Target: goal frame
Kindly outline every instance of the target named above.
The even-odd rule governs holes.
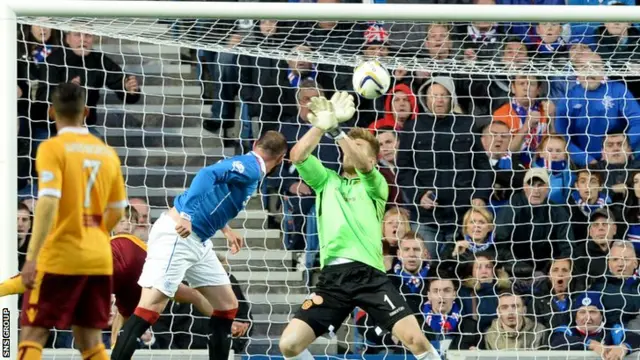
[[[640,17],[640,7],[590,6],[552,6],[530,5],[505,6],[402,4],[334,4],[286,3],[163,1],[96,1],[62,0],[55,1],[33,0],[10,0],[0,3],[0,44],[4,44],[3,52],[0,56],[0,83],[4,90],[0,92],[0,110],[4,116],[0,124],[0,165],[3,175],[0,179],[0,202],[5,206],[0,221],[4,240],[0,249],[0,280],[15,275],[17,264],[16,220],[17,176],[17,122],[10,119],[17,119],[17,50],[15,44],[17,37],[17,16],[79,17],[184,18],[247,19],[304,20],[355,20],[445,21],[588,22],[616,21],[625,22],[637,22]],[[17,329],[18,313],[14,296],[0,299],[0,309],[10,314],[9,333],[5,332],[5,321],[0,335],[3,351],[9,346],[9,359],[15,360],[17,355]]]

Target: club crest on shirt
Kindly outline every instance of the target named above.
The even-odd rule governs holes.
[[[244,164],[242,162],[238,161],[234,161],[232,164],[232,171],[234,171],[242,174],[245,170]]]
[[[54,178],[54,174],[50,171],[42,171],[40,174],[40,181],[43,182],[48,182],[53,180]]]

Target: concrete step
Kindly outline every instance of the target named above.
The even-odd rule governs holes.
[[[256,314],[287,315],[294,313],[301,305],[308,295],[308,290],[306,288],[296,287],[290,289],[291,291],[300,290],[300,293],[284,292],[286,293],[276,293],[272,291],[259,293],[255,292],[246,292],[245,295],[250,304],[252,313]],[[253,291],[256,286],[249,286],[248,290]]]
[[[141,86],[140,92],[146,96],[170,96],[193,97],[199,97],[202,91],[200,87],[196,86],[187,86],[183,87],[175,86],[166,86],[153,85],[149,86]]]
[[[152,44],[143,42],[136,43],[130,43],[126,44],[122,43],[104,43],[100,44],[95,48],[99,51],[109,54],[138,56],[140,57],[167,60],[179,60],[180,58],[181,48],[177,46]]]
[[[98,115],[104,119],[103,126],[108,128],[125,129],[153,129],[158,128],[163,130],[167,129],[196,128],[201,129],[202,133],[210,134],[209,131],[202,129],[203,120],[210,118],[209,107],[198,107],[202,110],[202,114],[182,115],[173,115],[157,113],[150,113],[144,114],[138,113],[112,112],[102,113]]]
[[[137,197],[146,199],[151,207],[151,211],[166,211],[173,204],[175,197],[183,192],[185,188],[175,188],[169,189],[140,187],[133,187],[127,186],[128,198]],[[261,196],[253,196],[246,205],[245,210],[263,210],[264,208]]]
[[[245,249],[234,255],[231,254],[226,247],[216,252],[226,257],[230,267],[230,271],[234,273],[240,271],[294,271],[293,266],[293,252],[282,250],[271,250],[267,251],[263,250]]]
[[[181,147],[206,148],[223,147],[222,139],[201,128],[157,128],[137,129],[133,128],[127,129],[106,127],[103,132],[107,143],[112,146],[121,147],[163,148]]]
[[[277,249],[283,249],[283,245],[282,241],[281,232],[279,229],[250,229],[239,227],[233,229],[240,234],[244,239],[246,249],[254,250]],[[212,239],[211,239],[215,248],[220,249],[227,247],[227,241],[221,232],[217,232]]]
[[[273,355],[281,359],[281,355],[278,346],[280,337],[279,335],[274,337],[261,336],[252,337],[248,343],[246,351],[254,356],[261,354]],[[307,348],[312,354],[316,354],[320,356],[333,355],[337,354],[338,352],[339,341],[335,338],[319,337]],[[192,360],[201,360],[199,358]],[[137,351],[136,355],[140,352],[141,351]]]
[[[277,282],[289,284],[290,282],[292,286],[298,285],[304,280],[303,272],[291,271],[241,271],[235,272],[234,270],[233,274],[239,282],[249,282],[250,284],[259,283],[273,283]]]
[[[117,152],[121,159],[123,165],[127,166],[146,167],[184,166],[193,167],[204,167],[213,164],[222,159],[230,157],[235,155],[233,148],[212,147],[204,149],[201,147],[176,147],[172,148],[168,147],[160,148],[132,148],[120,146],[115,146]]]
[[[201,104],[192,105],[172,104],[158,104],[154,105],[141,103],[137,104],[109,104],[98,108],[98,114],[103,113],[117,113],[140,114],[174,115],[201,115],[209,113],[209,106]]]

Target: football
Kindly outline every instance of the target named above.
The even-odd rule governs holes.
[[[391,79],[389,73],[385,67],[377,61],[372,60],[370,61],[366,61],[355,68],[352,80],[354,91],[366,99],[374,99],[386,93],[389,88]]]

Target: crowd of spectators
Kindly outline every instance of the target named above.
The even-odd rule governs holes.
[[[605,69],[640,60],[640,30],[634,23],[451,23],[299,22],[265,20],[230,23],[219,37],[231,46],[286,49],[295,53],[412,59],[441,66],[442,71],[409,70],[401,66],[389,70],[393,83],[388,93],[373,101],[358,99],[358,113],[348,126],[368,127],[380,141],[379,167],[389,184],[390,193],[381,242],[388,273],[420,320],[429,339],[443,352],[449,349],[532,350],[592,350],[610,359],[618,359],[640,348],[640,279],[637,253],[640,249],[640,163],[635,157],[640,148],[640,84],[634,76],[607,76]],[[281,131],[292,145],[309,130],[307,103],[315,96],[331,96],[334,91],[352,91],[350,66],[315,63],[300,55],[297,60],[278,60],[257,51],[255,55],[200,51],[196,60],[209,75],[214,86],[210,117],[203,119],[203,129],[227,138],[236,119],[253,121],[261,132],[273,129]],[[18,243],[23,253],[28,240],[34,186],[31,162],[39,142],[54,133],[47,111],[48,96],[57,83],[71,81],[87,86],[90,111],[86,124],[98,135],[95,108],[103,87],[111,88],[124,103],[139,101],[139,78],[128,76],[107,56],[93,49],[93,36],[74,32],[63,33],[36,26],[22,26],[18,66],[20,186]],[[307,251],[303,268],[313,269],[318,248],[313,221],[315,194],[298,176],[295,167],[286,163],[266,181],[281,197],[285,249]],[[173,337],[168,340],[152,333],[142,342],[149,348],[195,348],[198,336],[178,339],[186,331],[198,332],[191,308],[173,302],[165,312],[184,315],[185,324],[173,320],[160,331]],[[356,347],[360,353],[403,352],[396,339],[360,311],[352,322],[362,340]],[[323,139],[314,153],[325,166],[340,172],[340,151],[331,139]],[[139,214],[132,232],[145,240],[151,221],[149,207],[144,199],[130,199]],[[492,63],[492,70],[485,73],[447,71],[448,65]],[[569,4],[604,6],[635,6],[629,1],[598,1],[568,0]],[[524,3],[516,0],[472,0],[477,4],[493,6]],[[552,64],[562,75],[540,75],[540,67]],[[534,4],[563,5],[565,1],[535,0]],[[246,338],[247,325],[237,332]]]

